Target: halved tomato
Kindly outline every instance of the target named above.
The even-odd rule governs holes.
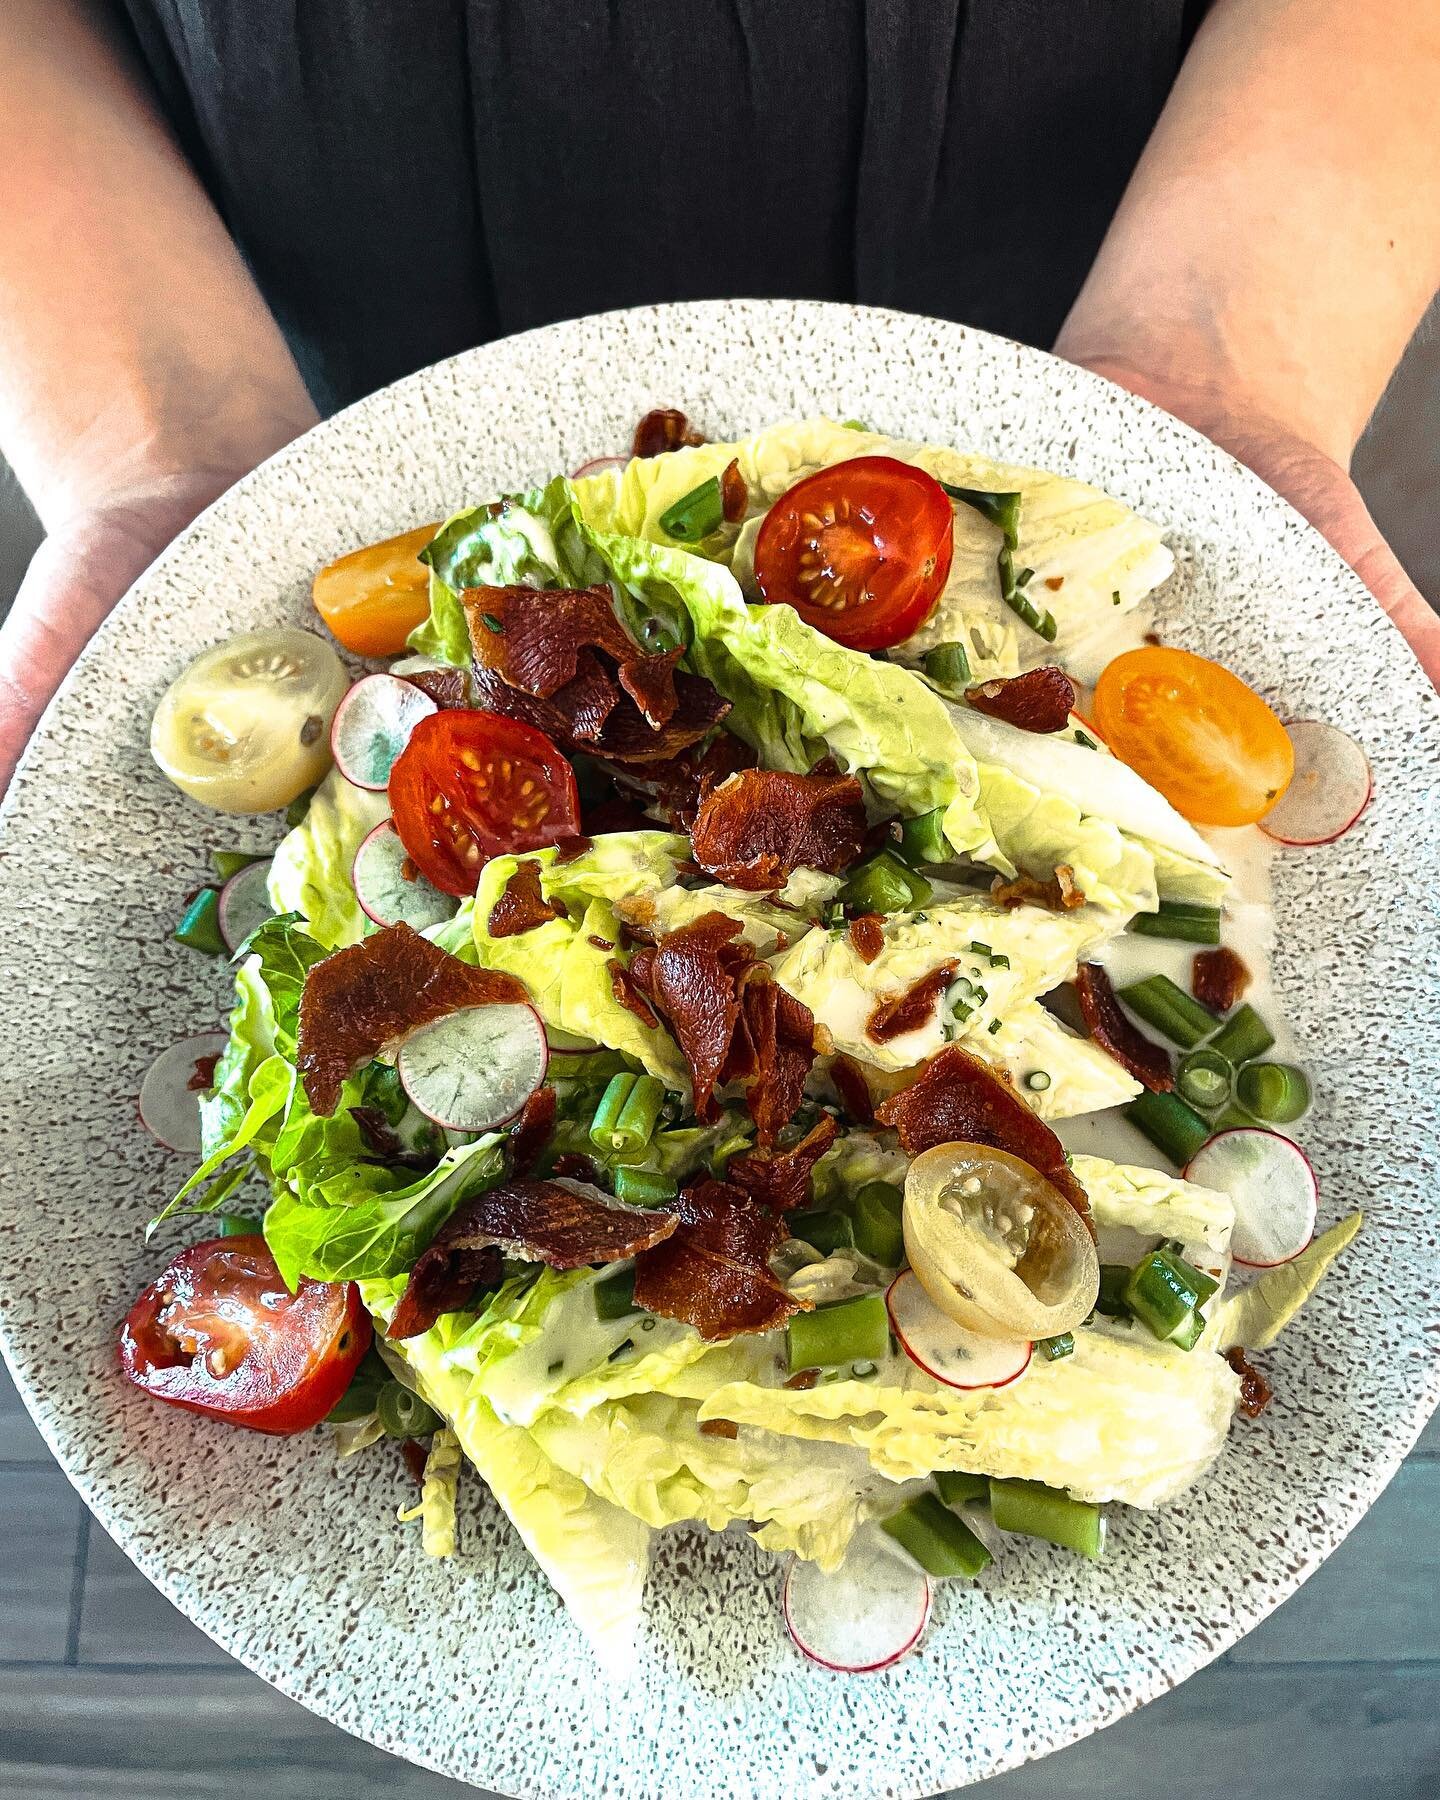
[[[903,643],[924,622],[946,584],[953,554],[953,508],[937,480],[918,468],[888,457],[860,457],[826,468],[798,483],[775,503],[760,526],[754,553],[756,583],[765,602],[790,604],[809,624],[850,649],[875,650]]]
[[[118,1350],[123,1371],[131,1381],[159,1400],[267,1434],[290,1435],[308,1429],[325,1417],[340,1399],[371,1342],[372,1328],[355,1286],[302,1279],[297,1292],[290,1293],[262,1236],[209,1239],[182,1252],[136,1301],[122,1326]]]
[[[428,568],[417,559],[440,527],[430,523],[340,557],[322,568],[313,580],[312,597],[317,611],[339,643],[360,656],[375,657],[401,653],[411,630],[424,621],[429,611]]]
[[[388,790],[395,827],[410,858],[433,885],[460,898],[473,895],[483,863],[495,855],[538,848],[580,832],[580,806],[573,770],[555,743],[535,727],[482,710],[445,710],[420,720],[392,769]]]
[[[1285,792],[1294,772],[1294,751],[1283,724],[1263,699],[1234,674],[1213,661],[1174,647],[1145,647],[1120,655],[1105,668],[1094,691],[1093,715],[1098,731],[1114,754],[1144,777],[1187,818],[1200,825],[1239,826],[1259,820]]]

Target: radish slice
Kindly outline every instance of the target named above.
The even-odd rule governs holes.
[[[224,941],[232,953],[264,922],[276,914],[268,892],[270,862],[266,860],[240,869],[222,888],[218,904],[218,925]]]
[[[955,1322],[932,1301],[912,1269],[898,1275],[885,1296],[892,1326],[906,1354],[920,1369],[943,1384],[960,1390],[1005,1386],[1026,1371],[1032,1356],[1032,1342],[990,1338],[969,1330]]]
[[[189,1085],[196,1073],[196,1064],[200,1059],[221,1054],[229,1040],[224,1033],[209,1032],[187,1038],[158,1055],[143,1079],[138,1098],[139,1119],[164,1148],[196,1155],[201,1148],[199,1092]]]
[[[536,1011],[525,1003],[503,1003],[461,1009],[415,1031],[402,1044],[396,1062],[402,1086],[419,1110],[444,1129],[471,1132],[487,1131],[514,1118],[543,1081],[549,1059],[544,1030]]]
[[[1234,1261],[1253,1267],[1271,1267],[1293,1260],[1309,1245],[1315,1230],[1319,1188],[1313,1168],[1300,1148],[1281,1134],[1258,1128],[1239,1128],[1219,1133],[1198,1152],[1184,1171],[1185,1179],[1227,1194],[1235,1206],[1235,1222],[1229,1246]]]
[[[1291,847],[1313,847],[1333,842],[1347,832],[1365,812],[1373,791],[1372,772],[1361,744],[1344,732],[1322,721],[1304,720],[1286,726],[1295,753],[1295,773],[1283,797],[1260,819],[1260,829],[1274,840]]]
[[[930,1579],[903,1555],[885,1547],[879,1533],[863,1526],[855,1535],[839,1571],[827,1576],[812,1562],[792,1557],[782,1589],[782,1612],[787,1629],[800,1652],[827,1670],[850,1674],[875,1673],[891,1667],[917,1645],[928,1621],[931,1603]]]
[[[336,709],[331,728],[331,751],[342,776],[354,785],[374,792],[385,789],[393,766],[419,720],[439,710],[434,700],[419,687],[390,674],[376,674],[365,677],[350,688]]]
[[[578,467],[572,472],[570,480],[584,479],[601,473],[609,469],[623,469],[630,459],[623,456],[602,456],[591,459]]]
[[[361,909],[378,925],[387,926],[403,922],[419,932],[452,918],[458,907],[453,897],[443,894],[414,869],[391,819],[385,819],[372,829],[361,842],[352,867],[352,881]]]

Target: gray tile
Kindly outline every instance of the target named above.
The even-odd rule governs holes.
[[[138,1570],[92,1520],[86,1564],[77,1649],[79,1664],[118,1663],[172,1664],[182,1668],[205,1666],[234,1669],[233,1660],[177,1609]]]
[[[481,1800],[473,1789],[406,1765],[337,1730],[243,1671],[198,1670],[188,1675],[37,1669],[0,1669],[0,1800],[236,1800],[236,1795],[291,1800]]]
[[[0,1357],[0,1464],[23,1461],[46,1462],[51,1459],[51,1453],[20,1399],[6,1365]]]
[[[1417,585],[1433,605],[1440,609],[1440,437],[1434,426],[1440,403],[1440,301],[1439,297],[1412,342],[1354,456],[1353,475],[1375,519]]]
[[[985,1800],[1151,1800],[1177,1792],[1189,1800],[1433,1800],[1440,1787],[1440,1666],[1267,1668],[1214,1665],[1137,1714],[1049,1758],[965,1792]]]
[[[1338,1551],[1289,1601],[1237,1646],[1230,1656],[1236,1664],[1427,1658],[1440,1652],[1435,1625],[1436,1600],[1440,1592],[1440,1543],[1433,1526],[1440,1509],[1440,1461],[1418,1460],[1403,1467],[1377,1503]]]
[[[1431,1416],[1423,1430],[1412,1453],[1412,1456],[1440,1457],[1440,1410]]]
[[[63,1658],[67,1650],[81,1509],[79,1499],[58,1468],[11,1468],[0,1470],[0,1659],[43,1660]]]

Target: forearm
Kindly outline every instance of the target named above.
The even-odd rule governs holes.
[[[1219,0],[1200,32],[1056,348],[1067,357],[1113,372],[1208,430],[1210,413],[1235,425],[1247,415],[1324,453],[1343,467],[1440,278],[1440,10],[1413,0]]]
[[[0,443],[48,528],[144,492],[209,484],[218,490],[306,427],[316,416],[289,351],[215,211],[154,113],[144,90],[81,0],[5,0],[0,13],[0,316]]]

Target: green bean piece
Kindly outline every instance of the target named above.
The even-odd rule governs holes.
[[[1099,1274],[1099,1287],[1095,1310],[1106,1317],[1129,1317],[1129,1311],[1124,1295],[1131,1273],[1130,1266],[1122,1264],[1101,1264]]]
[[[596,1281],[593,1291],[597,1318],[602,1321],[613,1321],[624,1317],[638,1310],[634,1298],[635,1272],[632,1264],[611,1271]]]
[[[889,850],[881,852],[853,870],[841,897],[853,912],[885,914],[914,910],[927,904],[934,891],[928,880],[908,868]]]
[[[943,1503],[950,1507],[968,1504],[988,1504],[989,1494],[989,1478],[983,1475],[956,1471],[939,1471],[934,1476],[935,1487]]]
[[[660,516],[659,527],[666,535],[679,542],[689,543],[699,542],[717,530],[724,522],[723,497],[719,477],[711,477],[678,499]]]
[[[1234,1072],[1225,1058],[1208,1047],[1193,1051],[1180,1062],[1176,1075],[1177,1091],[1186,1102],[1198,1108],[1211,1111],[1224,1105],[1231,1097]]]
[[[1097,1561],[1102,1555],[1105,1537],[1104,1516],[1100,1506],[1073,1499],[1070,1495],[1036,1481],[990,1479],[991,1512],[996,1525],[1003,1530],[1039,1538]]]
[[[1038,1341],[1035,1347],[1047,1361],[1058,1361],[1074,1354],[1075,1342],[1072,1333],[1067,1331]]]
[[[965,646],[957,641],[949,641],[933,647],[922,657],[922,668],[925,675],[935,686],[959,698],[971,682],[971,667]]]
[[[613,1174],[613,1185],[616,1198],[628,1204],[648,1207],[662,1206],[678,1196],[678,1184],[671,1176],[621,1164],[615,1167]]]
[[[376,1411],[379,1393],[391,1380],[388,1369],[372,1347],[360,1361],[345,1392],[326,1417],[326,1422],[336,1424],[346,1423],[369,1416]]]
[[[1219,945],[1220,937],[1220,908],[1197,903],[1161,901],[1156,912],[1139,914],[1131,920],[1128,929],[1136,934],[1209,946]]]
[[[1145,1092],[1125,1107],[1125,1115],[1134,1126],[1178,1168],[1184,1168],[1213,1133],[1211,1124],[1173,1093]]]
[[[1237,1082],[1237,1096],[1242,1106],[1260,1120],[1274,1124],[1293,1123],[1309,1109],[1311,1097],[1308,1079],[1302,1071],[1292,1065],[1273,1062],[1251,1062],[1241,1069]]]
[[[378,1391],[374,1409],[387,1436],[398,1439],[418,1438],[430,1435],[443,1423],[441,1416],[418,1395],[399,1381],[390,1380]]]
[[[929,1576],[973,1578],[992,1562],[991,1554],[970,1528],[933,1493],[921,1493],[881,1523],[881,1527]]]
[[[1216,1289],[1216,1282],[1173,1253],[1158,1250],[1148,1253],[1132,1271],[1125,1292],[1125,1299],[1131,1313],[1141,1320],[1160,1341],[1174,1341],[1186,1334],[1199,1307]]]
[[[219,905],[219,891],[212,887],[204,887],[188,905],[173,935],[177,942],[205,954],[218,955],[227,953],[228,947],[220,930],[218,913]]]
[[[792,1236],[827,1256],[836,1250],[854,1247],[853,1223],[846,1213],[837,1209],[816,1209],[790,1214],[787,1221]]]
[[[627,1071],[613,1075],[605,1088],[593,1117],[589,1134],[592,1142],[597,1148],[612,1152],[622,1147],[616,1141],[616,1133],[625,1107],[641,1078],[633,1073]]]
[[[883,1360],[889,1352],[889,1319],[882,1294],[866,1294],[793,1315],[787,1325],[787,1357],[791,1372],[818,1367],[829,1367],[862,1360]]]
[[[1237,1066],[1260,1057],[1274,1046],[1274,1036],[1263,1019],[1249,1003],[1243,1003],[1230,1017],[1220,1029],[1209,1046]]]
[[[898,1187],[881,1180],[863,1185],[855,1195],[851,1204],[855,1248],[884,1267],[899,1267],[905,1256],[902,1224],[903,1191]]]
[[[900,853],[906,862],[913,866],[929,863],[943,862],[949,859],[950,851],[944,832],[943,823],[945,808],[937,808],[931,811],[905,820],[902,825]]]
[[[1185,1050],[1193,1049],[1218,1028],[1219,1019],[1166,976],[1153,975],[1118,990],[1118,998],[1140,1018]]]

